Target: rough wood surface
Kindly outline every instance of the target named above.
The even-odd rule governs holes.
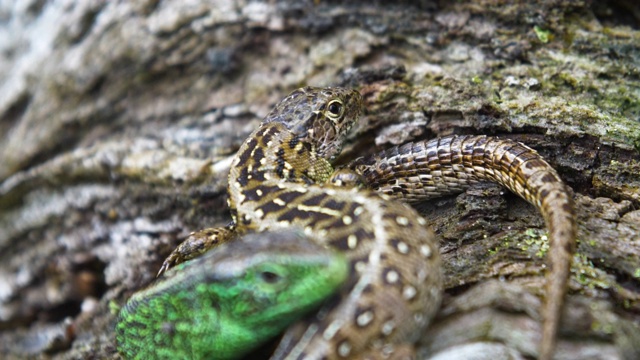
[[[360,88],[369,107],[341,161],[403,142],[450,134],[492,134],[519,140],[541,152],[574,190],[579,214],[579,241],[557,359],[640,359],[640,109],[640,7],[629,0],[602,2],[556,0],[517,3],[496,1],[416,2],[324,1],[65,1],[30,0],[0,3],[0,323],[0,353],[3,358],[116,358],[113,336],[114,312],[132,292],[151,282],[166,254],[191,231],[228,222],[225,189],[229,157],[275,102],[292,89],[304,85],[346,85]],[[541,217],[523,201],[493,185],[480,185],[458,196],[418,205],[439,235],[447,279],[447,295],[438,320],[423,337],[421,351],[423,358],[469,358],[469,354],[516,359],[534,356],[539,335],[538,307],[543,291],[545,232]]]

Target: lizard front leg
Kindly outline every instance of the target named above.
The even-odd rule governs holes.
[[[179,264],[197,257],[211,249],[234,239],[236,234],[235,229],[235,224],[231,224],[224,227],[208,228],[191,233],[182,243],[175,248],[172,252],[164,261],[157,275],[158,277],[171,268]]]

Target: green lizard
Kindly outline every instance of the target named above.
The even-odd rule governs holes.
[[[302,236],[300,232],[289,231],[247,235],[191,261],[179,265],[167,272],[149,287],[134,294],[120,313],[116,329],[116,338],[119,351],[125,358],[146,359],[236,359],[282,331],[292,322],[330,296],[347,279],[348,263],[342,254],[329,250]]]
[[[229,177],[229,204],[234,223],[226,228],[208,229],[194,234],[170,255],[161,268],[161,273],[178,263],[198,256],[205,250],[232,239],[237,234],[287,228],[295,226],[315,235],[320,243],[344,252],[350,263],[352,274],[340,294],[342,301],[328,305],[315,315],[302,320],[290,328],[274,355],[274,359],[287,358],[330,359],[361,357],[366,358],[411,356],[404,344],[414,343],[437,309],[441,294],[442,281],[435,241],[424,220],[413,210],[379,194],[352,186],[361,183],[398,198],[417,199],[459,191],[475,182],[488,179],[500,183],[531,202],[541,210],[550,229],[552,253],[548,300],[544,311],[545,319],[541,355],[545,360],[551,356],[575,237],[575,224],[572,203],[555,171],[531,149],[512,141],[478,137],[446,138],[435,142],[410,144],[355,162],[347,176],[340,172],[331,180],[340,187],[325,184],[334,171],[330,163],[339,154],[344,138],[362,110],[360,95],[355,91],[337,88],[304,88],[295,91],[282,101],[244,143],[233,160]],[[155,298],[157,294],[151,293],[144,298]],[[256,342],[263,340],[256,333]],[[212,271],[202,267],[202,273]]]

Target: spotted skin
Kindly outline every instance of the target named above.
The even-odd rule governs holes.
[[[550,229],[551,241],[549,278],[541,358],[548,359],[552,352],[575,235],[575,224],[572,203],[557,173],[532,150],[515,142],[482,137],[447,137],[439,140],[406,144],[354,162],[349,168],[335,173],[331,163],[339,153],[346,135],[362,110],[361,96],[355,91],[338,88],[304,88],[295,91],[277,105],[241,147],[233,161],[229,176],[229,205],[233,219],[225,239],[207,240],[212,244],[226,241],[234,234],[280,229],[296,226],[317,237],[321,243],[344,252],[350,263],[352,275],[339,300],[293,326],[287,332],[274,355],[274,359],[412,358],[410,343],[415,342],[438,308],[442,289],[439,259],[433,235],[424,225],[424,220],[412,209],[390,198],[395,198],[410,202],[461,191],[479,180],[496,181],[533,203],[542,213]],[[191,247],[182,245],[165,261],[164,270],[190,257]],[[192,247],[201,252],[200,245]]]
[[[303,320],[285,335],[292,341],[283,342],[272,359],[331,359],[350,358],[370,352],[390,351],[398,344],[415,341],[439,306],[442,284],[440,265],[434,235],[426,228],[424,219],[412,208],[367,190],[323,184],[334,171],[329,162],[339,153],[339,146],[325,146],[341,143],[360,112],[360,95],[354,91],[339,89],[326,90],[303,89],[284,100],[240,148],[231,168],[229,178],[229,204],[239,232],[271,230],[298,226],[320,238],[320,242],[345,253],[350,262],[353,275],[339,299],[349,299],[332,304],[321,310],[322,316]],[[326,114],[335,98],[344,103],[334,119]],[[400,303],[404,306],[391,306]]]
[[[543,337],[541,342],[540,359],[550,359],[555,345],[557,330],[570,271],[571,260],[575,250],[576,220],[573,200],[557,172],[534,150],[520,143],[508,140],[484,136],[458,136],[454,135],[427,141],[415,142],[391,148],[370,156],[357,159],[349,165],[363,183],[377,191],[410,203],[460,192],[479,181],[492,181],[504,186],[539,209],[549,230],[550,246],[547,277],[546,300],[543,310]],[[332,183],[341,177],[347,177],[336,172]],[[349,179],[354,177],[349,173]]]

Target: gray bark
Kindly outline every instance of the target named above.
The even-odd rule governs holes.
[[[30,0],[0,3],[0,353],[3,357],[116,358],[112,327],[118,306],[153,279],[163,259],[190,231],[228,223],[225,188],[230,157],[270,108],[292,89],[304,85],[341,85],[357,87],[365,96],[368,108],[341,158],[342,162],[398,143],[455,133],[493,134],[522,141],[540,152],[575,191],[579,221],[579,238],[557,359],[640,359],[640,43],[640,8],[632,1],[595,2],[551,0],[518,4],[487,1],[459,2],[405,1],[396,3],[361,1],[153,1]],[[525,202],[494,185],[479,185],[460,195],[419,205],[441,240],[448,289],[441,312],[420,343],[421,357],[521,358],[535,356],[539,335],[539,305],[543,295],[545,231],[541,216]]]

